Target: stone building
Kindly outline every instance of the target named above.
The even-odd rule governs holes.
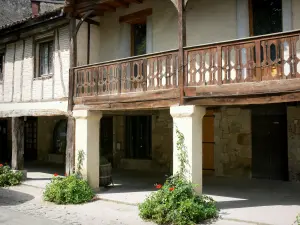
[[[296,0],[226,0],[111,0],[95,2],[88,0],[67,0],[62,9],[55,9],[1,28],[0,42],[5,45],[5,58],[1,96],[2,100],[0,114],[2,118],[13,117],[13,124],[20,124],[21,120],[28,124],[32,117],[37,118],[37,147],[37,159],[47,161],[64,161],[64,157],[56,156],[50,143],[61,128],[68,137],[66,145],[66,169],[68,173],[74,169],[76,154],[82,149],[86,155],[83,165],[84,175],[93,187],[99,187],[99,166],[101,158],[107,158],[115,168],[123,169],[175,173],[178,168],[177,153],[177,129],[184,135],[189,164],[189,178],[202,188],[202,175],[299,181],[299,127],[300,47],[299,33],[300,23],[300,3]],[[38,77],[39,71],[49,69],[50,61],[46,67],[40,67],[37,62],[43,42],[39,42],[39,38],[54,41],[46,45],[53,50],[53,75]],[[19,128],[7,126],[13,132]],[[39,25],[43,21],[47,27]]]

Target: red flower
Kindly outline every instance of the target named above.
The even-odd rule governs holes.
[[[172,187],[168,189],[170,190],[168,191],[172,191],[176,188]]]
[[[56,173],[54,173],[55,178],[57,176],[59,175]]]
[[[161,189],[162,187],[162,185],[161,184],[157,184],[156,187],[157,189]]]
[[[0,164],[0,167],[3,167],[3,164]]]

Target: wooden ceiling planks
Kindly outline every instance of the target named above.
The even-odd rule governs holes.
[[[69,1],[66,1],[65,12],[72,12],[76,14],[74,15],[81,15],[91,10],[94,10],[93,16],[97,15],[98,16],[102,16],[106,12],[115,12],[117,8],[128,8],[131,3],[134,3],[139,4],[143,3],[143,0],[75,0],[73,4],[72,4],[71,0],[67,0]]]

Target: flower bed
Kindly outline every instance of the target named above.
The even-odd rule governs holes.
[[[20,184],[23,177],[23,176],[22,172],[18,171],[14,171],[7,165],[0,164],[0,187],[11,186],[17,185]]]

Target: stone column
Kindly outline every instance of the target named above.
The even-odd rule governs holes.
[[[100,172],[99,174],[100,158],[100,151],[99,142],[100,144],[99,135],[100,120],[102,117],[102,113],[93,111],[81,110],[73,110],[73,115],[76,120],[75,137],[76,155],[75,166],[77,169],[78,163],[78,155],[79,151],[83,151],[84,155],[84,158],[81,171],[83,178],[87,180],[90,186],[95,189],[99,187],[99,178]]]
[[[170,110],[171,114],[173,118],[173,171],[174,175],[179,169],[178,153],[177,145],[178,137],[176,133],[176,128],[184,135],[185,143],[188,159],[187,172],[186,177],[193,183],[198,185],[195,189],[198,194],[202,194],[202,120],[206,112],[206,108],[198,106],[173,106]]]
[[[12,120],[12,167],[13,170],[23,170],[24,168],[24,118],[22,117],[13,117]]]

